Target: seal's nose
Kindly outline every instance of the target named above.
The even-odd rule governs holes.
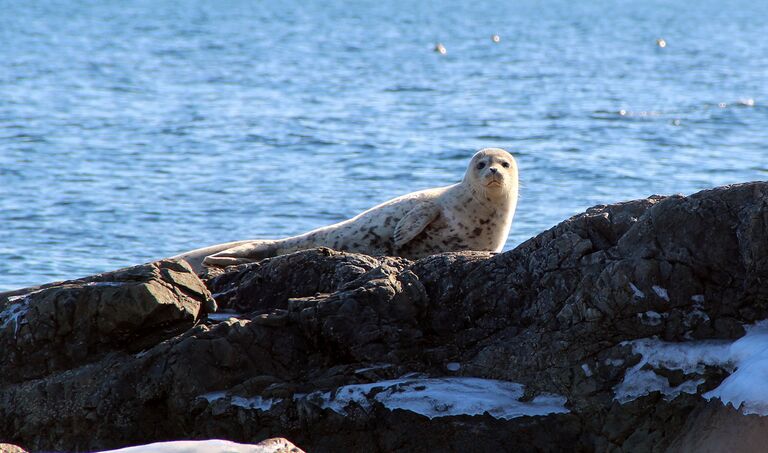
[[[494,172],[494,174],[498,172],[498,169],[494,167],[492,167],[489,169],[493,174]]]

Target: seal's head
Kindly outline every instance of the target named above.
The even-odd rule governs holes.
[[[464,181],[472,187],[474,192],[481,194],[486,198],[492,198],[505,197],[514,193],[516,196],[518,185],[518,171],[517,164],[513,156],[505,150],[498,148],[486,148],[477,152],[471,160],[465,175]]]

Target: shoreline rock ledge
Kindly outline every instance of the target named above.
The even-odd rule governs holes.
[[[689,196],[662,196],[590,208],[503,254],[447,253],[416,261],[315,249],[196,276],[186,263],[166,260],[78,280],[0,295],[0,440],[33,451],[93,451],[172,440],[221,439],[254,444],[267,438],[284,437],[306,451],[758,451],[768,440],[768,321],[768,182],[753,182],[708,190]]]

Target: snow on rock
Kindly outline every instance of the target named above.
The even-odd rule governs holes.
[[[625,362],[623,359],[614,359],[610,358],[603,361],[604,364],[609,366],[618,367],[622,366]]]
[[[249,409],[258,409],[256,410],[266,411],[270,410],[273,405],[283,400],[279,399],[265,398],[258,396],[247,398],[235,396],[231,400],[231,404],[236,406],[243,407]]]
[[[138,446],[129,447],[115,450],[104,451],[100,453],[269,453],[277,451],[277,447],[296,447],[285,439],[280,439],[284,445],[274,445],[273,439],[257,444],[241,444],[225,440],[211,439],[213,440],[191,441],[192,440],[179,441],[161,442]],[[287,449],[283,451],[302,451],[298,449],[290,450]]]
[[[393,366],[393,365],[385,363],[375,363],[377,364],[372,364],[371,366],[358,369],[357,368],[354,372],[357,374],[378,370],[389,368]]]
[[[709,321],[710,319],[709,315],[705,312],[703,307],[704,297],[700,295],[692,296],[691,298],[693,310],[690,311],[686,316],[687,319],[700,318],[705,321]]]
[[[118,287],[123,286],[127,284],[127,282],[104,281],[103,281],[99,281],[95,282],[89,282],[85,284],[85,286],[98,287]]]
[[[643,313],[638,313],[637,316],[642,324],[650,326],[656,326],[662,323],[663,318],[667,317],[669,315],[666,313],[661,314],[655,311],[647,311]]]
[[[256,409],[262,411],[267,411],[271,409],[273,405],[282,401],[281,399],[263,398],[260,396],[255,396],[247,398],[246,397],[234,396],[230,397],[222,391],[205,394],[200,397],[212,402],[222,399],[229,398],[229,403],[232,405],[242,407],[248,409]]]
[[[461,364],[457,362],[450,362],[446,364],[446,368],[448,371],[455,372],[459,371],[461,368]]]
[[[547,394],[538,396],[531,401],[523,402],[518,400],[523,396],[524,386],[520,384],[502,381],[476,378],[454,378],[398,379],[366,384],[342,386],[333,392],[314,392],[304,397],[319,404],[323,408],[329,408],[342,415],[346,414],[346,406],[353,402],[367,408],[373,398],[391,410],[400,409],[411,411],[430,418],[463,415],[478,415],[486,413],[496,418],[509,419],[524,416],[536,416],[569,412],[564,406],[567,398],[560,396]]]
[[[342,415],[346,415],[346,408],[351,402],[366,408],[370,407],[371,400],[377,400],[390,410],[399,409],[411,411],[431,418],[461,415],[480,415],[486,413],[496,418],[509,419],[524,416],[535,416],[569,412],[564,406],[566,397],[549,394],[544,394],[526,402],[518,401],[524,395],[524,385],[510,382],[477,378],[460,377],[444,378],[407,377],[373,383],[342,386],[333,391],[319,391],[308,394],[295,394],[293,400],[307,399],[323,408],[329,408]],[[274,404],[281,403],[281,399],[262,398],[257,396],[247,398],[229,395],[223,391],[200,395],[210,403],[220,400],[225,400],[231,405],[268,412]]]
[[[675,387],[670,386],[668,379],[656,373],[650,369],[644,369],[648,365],[654,368],[664,368],[670,370],[681,370],[684,374],[703,373],[706,365],[716,365],[727,366],[727,352],[730,342],[721,340],[710,340],[680,343],[665,342],[657,339],[642,339],[623,343],[632,346],[634,353],[642,355],[642,359],[634,366],[626,371],[623,381],[614,388],[615,399],[622,403],[630,401],[655,391],[660,391],[669,401],[681,393],[695,393],[699,384],[704,383],[703,379],[695,379],[687,381]]]
[[[668,302],[670,301],[669,297],[668,292],[665,288],[659,286],[653,285],[652,287],[653,291],[657,294],[657,296],[663,299]]]
[[[718,387],[702,395],[706,399],[718,398],[725,404],[731,404],[746,414],[768,415],[768,388],[765,384],[768,380],[768,319],[746,327],[747,334],[736,341],[722,340],[710,340],[672,343],[654,339],[643,339],[624,343],[632,346],[634,352],[642,356],[641,362],[626,371],[623,381],[614,388],[615,399],[624,403],[658,390],[669,400],[682,393],[696,393],[697,386],[705,381],[698,378],[688,380],[675,387],[670,386],[668,379],[647,368],[664,368],[668,370],[679,370],[686,374],[703,374],[706,366],[717,366],[732,372]]]
[[[243,315],[234,311],[223,310],[221,311],[207,314],[208,319],[215,321],[221,322],[226,321],[232,318],[237,319]]]
[[[768,319],[747,328],[747,334],[733,343],[729,349],[730,358],[736,365],[736,370],[715,389],[703,395],[706,399],[718,398],[725,404],[729,403],[738,408],[745,414],[768,415],[768,372]]]
[[[0,329],[4,329],[13,323],[14,335],[15,337],[18,333],[21,324],[25,323],[23,319],[30,309],[28,294],[21,296],[17,296],[7,299],[13,303],[0,313]]]

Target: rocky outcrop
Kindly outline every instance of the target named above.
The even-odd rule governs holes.
[[[0,438],[32,449],[91,450],[183,438],[225,438],[246,443],[283,435],[309,451],[549,451],[553,450],[646,451],[693,448],[711,417],[740,417],[753,403],[727,393],[745,355],[729,355],[730,348],[756,341],[754,323],[768,318],[768,183],[752,183],[709,190],[687,197],[657,197],[589,209],[504,254],[456,253],[437,255],[417,261],[316,249],[203,275],[220,308],[217,313],[205,287],[184,263],[165,261],[12,297],[0,303]],[[744,405],[741,412],[719,412],[717,398]]]
[[[215,311],[215,304],[208,290],[185,263],[169,261],[155,263],[59,284],[19,295],[7,296],[0,307],[0,366],[4,372],[0,375],[0,383],[14,383],[47,376],[55,372],[75,368],[98,360],[109,353],[123,350],[137,351],[171,337],[192,327],[205,310]]]

